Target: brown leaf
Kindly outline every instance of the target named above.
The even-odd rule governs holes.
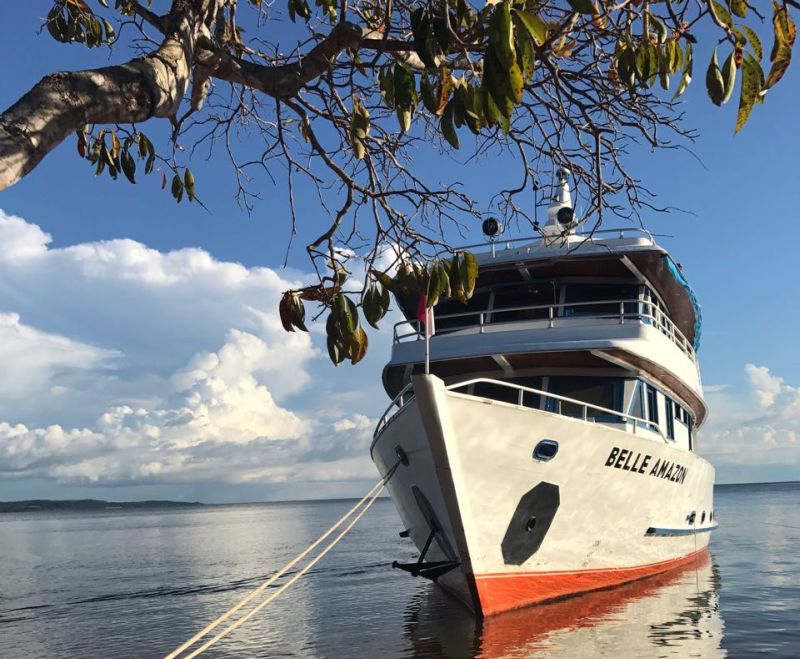
[[[438,102],[435,114],[440,117],[443,114],[448,103],[453,86],[453,78],[450,70],[446,67],[442,67],[440,70],[440,76],[439,95]]]

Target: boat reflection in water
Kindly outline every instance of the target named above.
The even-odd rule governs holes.
[[[478,621],[465,610],[457,609],[452,600],[436,587],[427,588],[411,603],[406,616],[406,631],[412,642],[411,657],[475,657],[486,659],[529,657],[701,657],[708,659],[727,656],[721,646],[724,624],[719,611],[719,572],[706,551],[690,564],[656,576],[613,588],[504,614]]]

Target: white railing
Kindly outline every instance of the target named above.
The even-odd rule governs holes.
[[[373,435],[374,439],[379,435],[382,430],[391,420],[404,406],[413,396],[412,384],[409,383],[396,395],[380,418]],[[408,395],[411,391],[411,396]]]
[[[437,332],[435,337],[458,331],[471,330],[476,333],[485,333],[487,326],[514,323],[528,323],[531,329],[562,327],[581,324],[580,321],[587,319],[608,320],[621,324],[632,321],[646,321],[665,335],[689,357],[696,362],[695,352],[691,343],[668,316],[654,302],[636,299],[616,299],[546,305],[534,305],[505,308],[497,308],[451,314],[436,315]],[[418,320],[405,320],[395,324],[393,330],[393,343],[425,339]],[[564,310],[582,307],[601,306],[611,307],[615,306],[615,311],[585,312],[574,315],[563,315]],[[516,318],[503,320],[502,315],[521,312],[541,312],[541,318],[520,319]],[[451,325],[449,321],[457,321],[463,319],[464,323]]]
[[[456,390],[478,383],[485,383],[502,386],[517,391],[517,405],[529,409],[542,409],[543,411],[588,421],[596,422],[594,415],[589,414],[590,409],[607,417],[617,418],[625,425],[625,429],[633,434],[637,434],[637,428],[642,427],[658,434],[665,443],[670,443],[658,423],[625,413],[556,394],[508,382],[486,378],[475,378],[446,386],[447,390],[457,393],[464,393]],[[381,433],[413,398],[412,386],[409,382],[395,397],[379,420],[373,435],[373,445]],[[524,393],[529,393],[542,397],[543,401],[554,400],[553,409],[548,409],[546,401],[544,407],[533,408],[524,405]],[[562,410],[564,403],[580,407],[581,415],[577,417],[565,414]]]
[[[458,247],[457,250],[467,250],[491,247],[491,257],[496,259],[499,251],[511,250],[516,246],[525,247],[529,251],[545,242],[557,241],[563,236],[555,235],[545,236],[539,233],[530,236],[506,240],[487,241]],[[636,237],[645,237],[651,244],[655,245],[654,235],[642,228],[631,227],[629,228],[603,229],[584,233],[573,233],[563,237],[580,238],[586,241],[590,241],[597,237],[611,237],[617,239],[624,239],[632,234]],[[449,253],[443,249],[442,254]]]
[[[655,432],[668,444],[667,438],[658,423],[618,411],[556,394],[508,382],[486,378],[476,378],[449,385],[445,388],[451,392],[477,383],[486,383],[511,389],[517,391],[517,406],[531,408],[523,404],[525,393],[530,393],[541,397],[543,401],[554,400],[553,409],[548,409],[547,401],[541,409],[547,412],[581,419],[585,421],[595,421],[594,416],[589,414],[590,410],[607,417],[619,418],[625,425],[626,429],[631,428],[631,433],[636,434],[638,426],[642,426]],[[581,412],[580,416],[576,417],[562,412],[563,403],[578,406]],[[455,393],[465,393],[463,392],[455,391]]]

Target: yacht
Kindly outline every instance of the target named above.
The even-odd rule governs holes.
[[[412,539],[420,553],[417,561],[392,565],[435,581],[480,617],[631,582],[687,564],[706,551],[715,524],[713,502],[714,467],[699,455],[698,432],[707,416],[697,356],[700,333],[700,310],[682,269],[646,230],[627,228],[580,233],[575,226],[567,174],[560,172],[547,222],[534,238],[472,246],[480,268],[475,290],[468,304],[446,299],[434,308],[435,335],[417,319],[418,299],[395,296],[406,320],[395,325],[391,358],[383,371],[383,385],[392,401],[374,431],[370,455],[382,475],[395,468],[387,486],[404,526],[399,535]]]

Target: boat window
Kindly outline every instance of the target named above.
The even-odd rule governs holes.
[[[659,424],[658,407],[658,393],[656,389],[650,385],[647,385],[647,402],[648,420],[655,424]]]
[[[556,304],[556,288],[552,281],[538,283],[534,283],[523,286],[508,286],[495,288],[494,296],[492,322],[507,322],[525,320],[549,318],[549,306]],[[536,309],[519,309],[519,307],[545,307]]]
[[[534,389],[542,390],[542,378],[535,376],[529,376],[527,377],[519,377],[511,378],[509,381],[517,385]],[[523,405],[527,407],[540,408],[541,404],[541,395],[532,392],[523,391]]]
[[[642,419],[644,418],[644,407],[642,391],[643,386],[641,382],[636,382],[631,402],[629,409],[632,416]]]
[[[473,387],[473,395],[490,399],[514,404],[518,404],[519,398],[519,391],[515,388],[489,382],[476,382]]]
[[[593,405],[617,411],[622,411],[624,380],[617,378],[566,376],[553,376],[549,378],[548,392],[574,399]],[[546,410],[555,412],[559,411],[563,414],[571,416],[582,417],[584,406],[551,398],[547,398]],[[604,421],[622,421],[620,417],[588,408],[587,416]]]
[[[527,407],[540,409],[541,401],[541,395],[537,393],[521,390],[511,387],[489,382],[478,382],[472,385],[472,395],[515,404],[520,404],[520,393],[522,393],[522,404]],[[504,381],[521,386],[536,389],[542,389],[542,378],[536,376],[510,378]]]
[[[597,284],[571,283],[566,285],[564,316],[568,316],[592,314],[603,314],[618,315],[620,310],[619,302],[608,302],[616,300],[632,300],[625,305],[625,313],[636,313],[638,308],[638,299],[639,295],[638,284]],[[598,304],[587,304],[597,300]]]
[[[435,319],[436,331],[440,333],[444,330],[474,326],[480,323],[479,312],[488,310],[489,301],[489,291],[474,292],[473,297],[465,304],[455,299],[444,301],[435,306]],[[469,314],[450,318],[442,318],[451,314]]]
[[[665,411],[667,430],[666,428],[667,438],[674,441],[675,439],[673,406],[675,405],[670,398],[666,397],[665,400]]]

